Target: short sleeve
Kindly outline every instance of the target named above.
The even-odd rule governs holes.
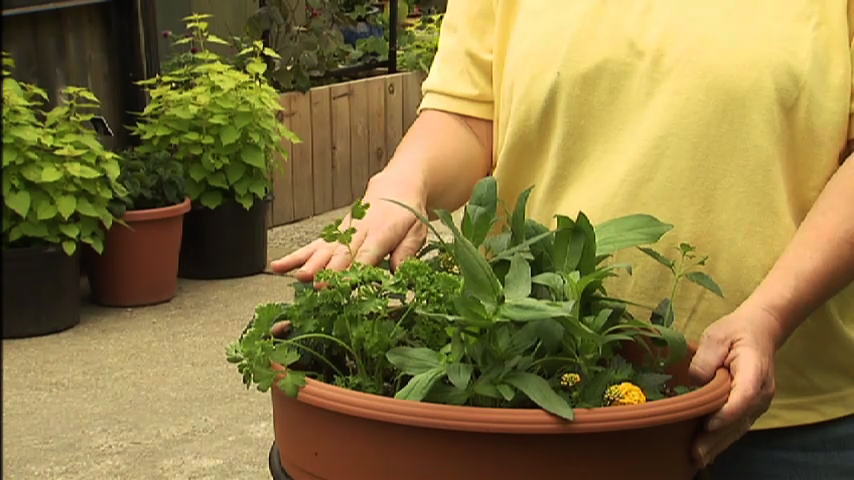
[[[433,109],[489,120],[493,119],[493,84],[492,80],[493,50],[493,43],[495,28],[493,0],[449,0],[440,33],[438,49],[429,73],[422,86],[423,99],[418,110]]]

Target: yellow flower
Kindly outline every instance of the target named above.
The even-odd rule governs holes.
[[[576,385],[581,382],[581,378],[579,374],[575,373],[564,373],[561,377],[561,385],[564,387],[572,387]]]
[[[447,253],[440,253],[439,260],[440,268],[447,273],[456,274],[460,273],[459,267],[456,263],[455,259],[451,254]]]
[[[604,396],[606,405],[612,406],[621,405],[630,405],[646,403],[647,399],[641,388],[629,382],[624,382],[617,385],[613,385],[608,388]]]

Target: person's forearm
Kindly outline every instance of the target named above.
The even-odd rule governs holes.
[[[791,333],[816,309],[854,281],[854,161],[849,156],[825,187],[788,246],[764,280],[746,302],[764,309],[776,318],[779,328],[775,335],[778,347],[782,345]]]
[[[492,165],[492,121],[479,119],[426,109],[419,116],[405,135],[385,171],[402,171],[417,176],[425,191],[428,212],[438,209],[455,211],[468,201],[476,183],[490,172]]]

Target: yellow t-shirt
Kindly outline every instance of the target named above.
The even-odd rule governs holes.
[[[755,288],[776,261],[835,169],[847,138],[852,138],[852,4],[847,0],[727,0],[700,2],[658,0],[555,2],[544,0],[449,0],[436,61],[423,87],[422,109],[437,109],[494,121],[494,172],[504,201],[512,203],[520,192],[534,184],[528,215],[548,225],[558,213],[572,216],[583,210],[595,224],[630,213],[648,213],[675,226],[658,247],[668,253],[681,241],[692,243],[711,258],[706,270],[726,291],[723,300],[685,281],[676,296],[677,325],[694,341],[709,324],[737,307]],[[778,392],[770,411],[757,423],[756,429],[805,424],[854,414],[854,289],[853,285],[826,304],[792,336],[777,357]],[[636,251],[621,252],[619,261],[633,261],[636,272],[611,284],[608,292],[651,305],[670,294],[671,273]]]

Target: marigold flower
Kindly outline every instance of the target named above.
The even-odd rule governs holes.
[[[576,373],[564,373],[561,377],[561,385],[564,387],[573,387],[581,382],[581,376]]]
[[[623,405],[633,405],[646,403],[647,399],[641,388],[629,382],[624,382],[619,384],[610,386],[606,391],[604,397],[606,405],[612,406]]]

